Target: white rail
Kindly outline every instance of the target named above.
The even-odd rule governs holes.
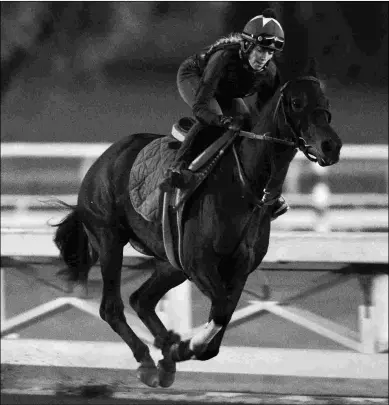
[[[271,235],[269,249],[265,258],[266,262],[313,262],[336,263],[388,263],[388,233],[353,233],[343,232],[329,233],[291,232],[273,232]],[[53,242],[53,230],[32,230],[9,228],[2,228],[1,233],[1,256],[32,256],[57,257],[59,252]],[[124,249],[124,255],[130,257],[142,255],[127,244]]]
[[[20,142],[16,143],[1,143],[1,157],[19,157],[74,158],[91,158],[95,159],[103,153],[111,144],[109,143],[68,143],[64,142],[56,143],[47,143]],[[384,160],[388,159],[388,144],[372,145],[367,145],[347,144],[343,146],[341,153],[341,159]],[[306,159],[303,154],[299,153],[295,156],[297,160],[302,160]]]
[[[31,208],[39,208],[48,210],[54,207],[50,204],[50,200],[58,199],[72,205],[76,204],[77,200],[77,195],[73,194],[66,194],[51,196],[16,194],[5,194],[0,197],[2,208],[8,207],[12,207],[19,211],[25,211]],[[328,203],[329,206],[356,207],[369,206],[388,208],[388,194],[368,193],[348,193],[346,194],[331,194]],[[285,196],[291,206],[299,206],[307,208],[314,206],[314,197],[310,195],[294,193],[285,193]]]
[[[355,211],[352,215],[362,221],[356,221],[357,225],[353,227],[353,221],[347,220],[348,215],[330,213],[330,208],[334,206],[350,207],[354,208],[372,206],[388,210],[388,194],[367,193],[343,194],[332,194],[328,183],[327,172],[332,168],[322,168],[308,162],[300,152],[291,166],[285,183],[284,192],[290,204],[313,209],[314,213],[310,215],[306,214],[302,216],[303,225],[291,219],[294,213],[289,214],[287,220],[295,225],[283,224],[287,219],[281,218],[275,226],[285,230],[304,229],[312,229],[320,232],[351,229],[359,230],[384,228],[388,226],[386,213],[377,210],[373,213]],[[82,161],[76,182],[82,180],[86,172],[95,159],[103,153],[110,145],[109,143],[84,144],[70,143],[3,143],[1,147],[1,158],[10,158],[36,157],[43,158],[78,158]],[[386,186],[388,192],[388,166],[387,162],[388,152],[388,145],[354,145],[350,144],[343,147],[341,156],[342,160],[346,160],[381,161],[384,166]],[[38,202],[46,197],[26,195],[2,195],[1,200],[1,207],[13,207],[21,221],[26,214],[31,215],[27,211],[32,208],[43,208],[43,203]],[[317,182],[309,195],[300,195],[298,184],[305,163],[317,176]],[[58,196],[62,200],[75,202],[77,196]],[[6,219],[9,225],[10,219]],[[295,211],[296,215],[301,215]],[[338,170],[342,170],[340,166]]]

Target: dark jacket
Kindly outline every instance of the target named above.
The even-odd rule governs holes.
[[[193,107],[193,114],[201,121],[211,125],[220,125],[220,121],[221,117],[210,111],[208,107],[210,99],[215,98],[223,106],[223,100],[237,98],[243,98],[257,93],[257,108],[260,109],[274,94],[280,83],[280,79],[278,70],[273,60],[270,60],[266,67],[260,72],[253,70],[249,64],[240,57],[240,44],[236,43],[219,45],[212,50],[196,56],[198,64],[199,70],[202,75],[201,81],[196,96],[196,101]]]

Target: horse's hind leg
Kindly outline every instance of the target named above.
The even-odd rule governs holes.
[[[170,347],[175,343],[180,342],[180,337],[172,332],[167,330],[155,312],[156,305],[166,293],[186,280],[186,276],[182,271],[174,269],[169,263],[161,262],[157,262],[155,271],[149,279],[136,291],[130,296],[130,304],[137,313],[139,317],[151,332],[155,338],[155,345],[161,349],[164,359],[159,361],[158,365],[159,377],[159,384],[163,387],[168,387],[172,385],[174,381],[176,369],[175,362],[171,359],[170,352]]]
[[[150,355],[148,346],[143,342],[139,338],[128,325],[124,313],[124,305],[120,294],[121,272],[123,257],[123,244],[117,236],[108,230],[104,230],[100,235],[99,239],[100,245],[100,259],[103,284],[103,294],[100,309],[100,315],[125,342],[131,349],[135,358],[140,365],[138,369],[138,378],[143,382],[149,386],[154,387],[158,386],[158,373],[154,362]]]

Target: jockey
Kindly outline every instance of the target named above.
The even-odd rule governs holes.
[[[280,79],[277,67],[272,59],[275,51],[282,51],[284,44],[284,31],[272,9],[265,9],[262,14],[251,19],[245,26],[242,33],[234,33],[227,37],[220,39],[203,53],[194,55],[185,60],[178,69],[177,82],[179,92],[184,101],[190,106],[197,121],[187,134],[172,166],[168,171],[168,176],[162,185],[161,189],[168,189],[172,187],[187,188],[192,184],[193,173],[187,168],[194,156],[191,156],[192,146],[202,125],[212,125],[236,131],[242,129],[251,131],[251,114],[243,98],[247,96],[256,94],[256,106],[258,110],[273,96],[280,84]],[[272,212],[273,219],[286,212],[289,207],[281,195],[282,184],[285,177],[278,173],[279,182],[272,178],[272,188],[266,187],[263,199],[263,203],[274,201]],[[287,166],[284,171],[286,176]]]

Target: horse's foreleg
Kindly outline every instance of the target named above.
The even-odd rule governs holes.
[[[189,340],[184,341],[172,347],[171,354],[172,358],[178,361],[182,361],[190,359],[207,360],[216,356],[219,352],[221,343],[225,332],[237,305],[247,278],[247,276],[235,281],[234,285],[229,288],[230,293],[225,301],[217,298],[212,299],[212,304],[210,312],[209,321],[202,330],[201,330]]]
[[[185,274],[181,271],[173,269],[169,264],[161,263],[157,263],[155,272],[140,288],[131,295],[130,300],[130,304],[155,338],[155,345],[161,349],[164,359],[159,361],[158,365],[159,377],[159,384],[163,387],[168,387],[172,385],[174,381],[176,369],[175,361],[173,361],[169,355],[171,346],[180,341],[180,337],[172,331],[168,331],[159,318],[155,311],[156,306],[160,299],[171,289],[177,286],[186,280]]]
[[[100,251],[100,259],[103,284],[103,294],[100,309],[100,315],[102,319],[108,323],[111,327],[124,341],[131,349],[135,358],[140,365],[138,369],[138,378],[148,386],[155,387],[158,385],[158,373],[154,362],[150,355],[148,346],[143,342],[139,338],[128,325],[124,313],[124,306],[120,294],[121,272],[123,257],[123,245],[117,238],[107,233],[101,236],[100,241],[101,246]]]
[[[219,353],[220,348],[225,332],[235,310],[240,298],[247,279],[247,276],[243,278],[235,281],[233,286],[232,284],[230,288],[231,294],[229,297],[228,305],[225,309],[225,315],[224,326],[206,346],[205,349],[196,355],[196,359],[204,361],[214,357]],[[213,312],[215,308],[214,304],[212,302],[209,319],[211,322],[214,316]]]

